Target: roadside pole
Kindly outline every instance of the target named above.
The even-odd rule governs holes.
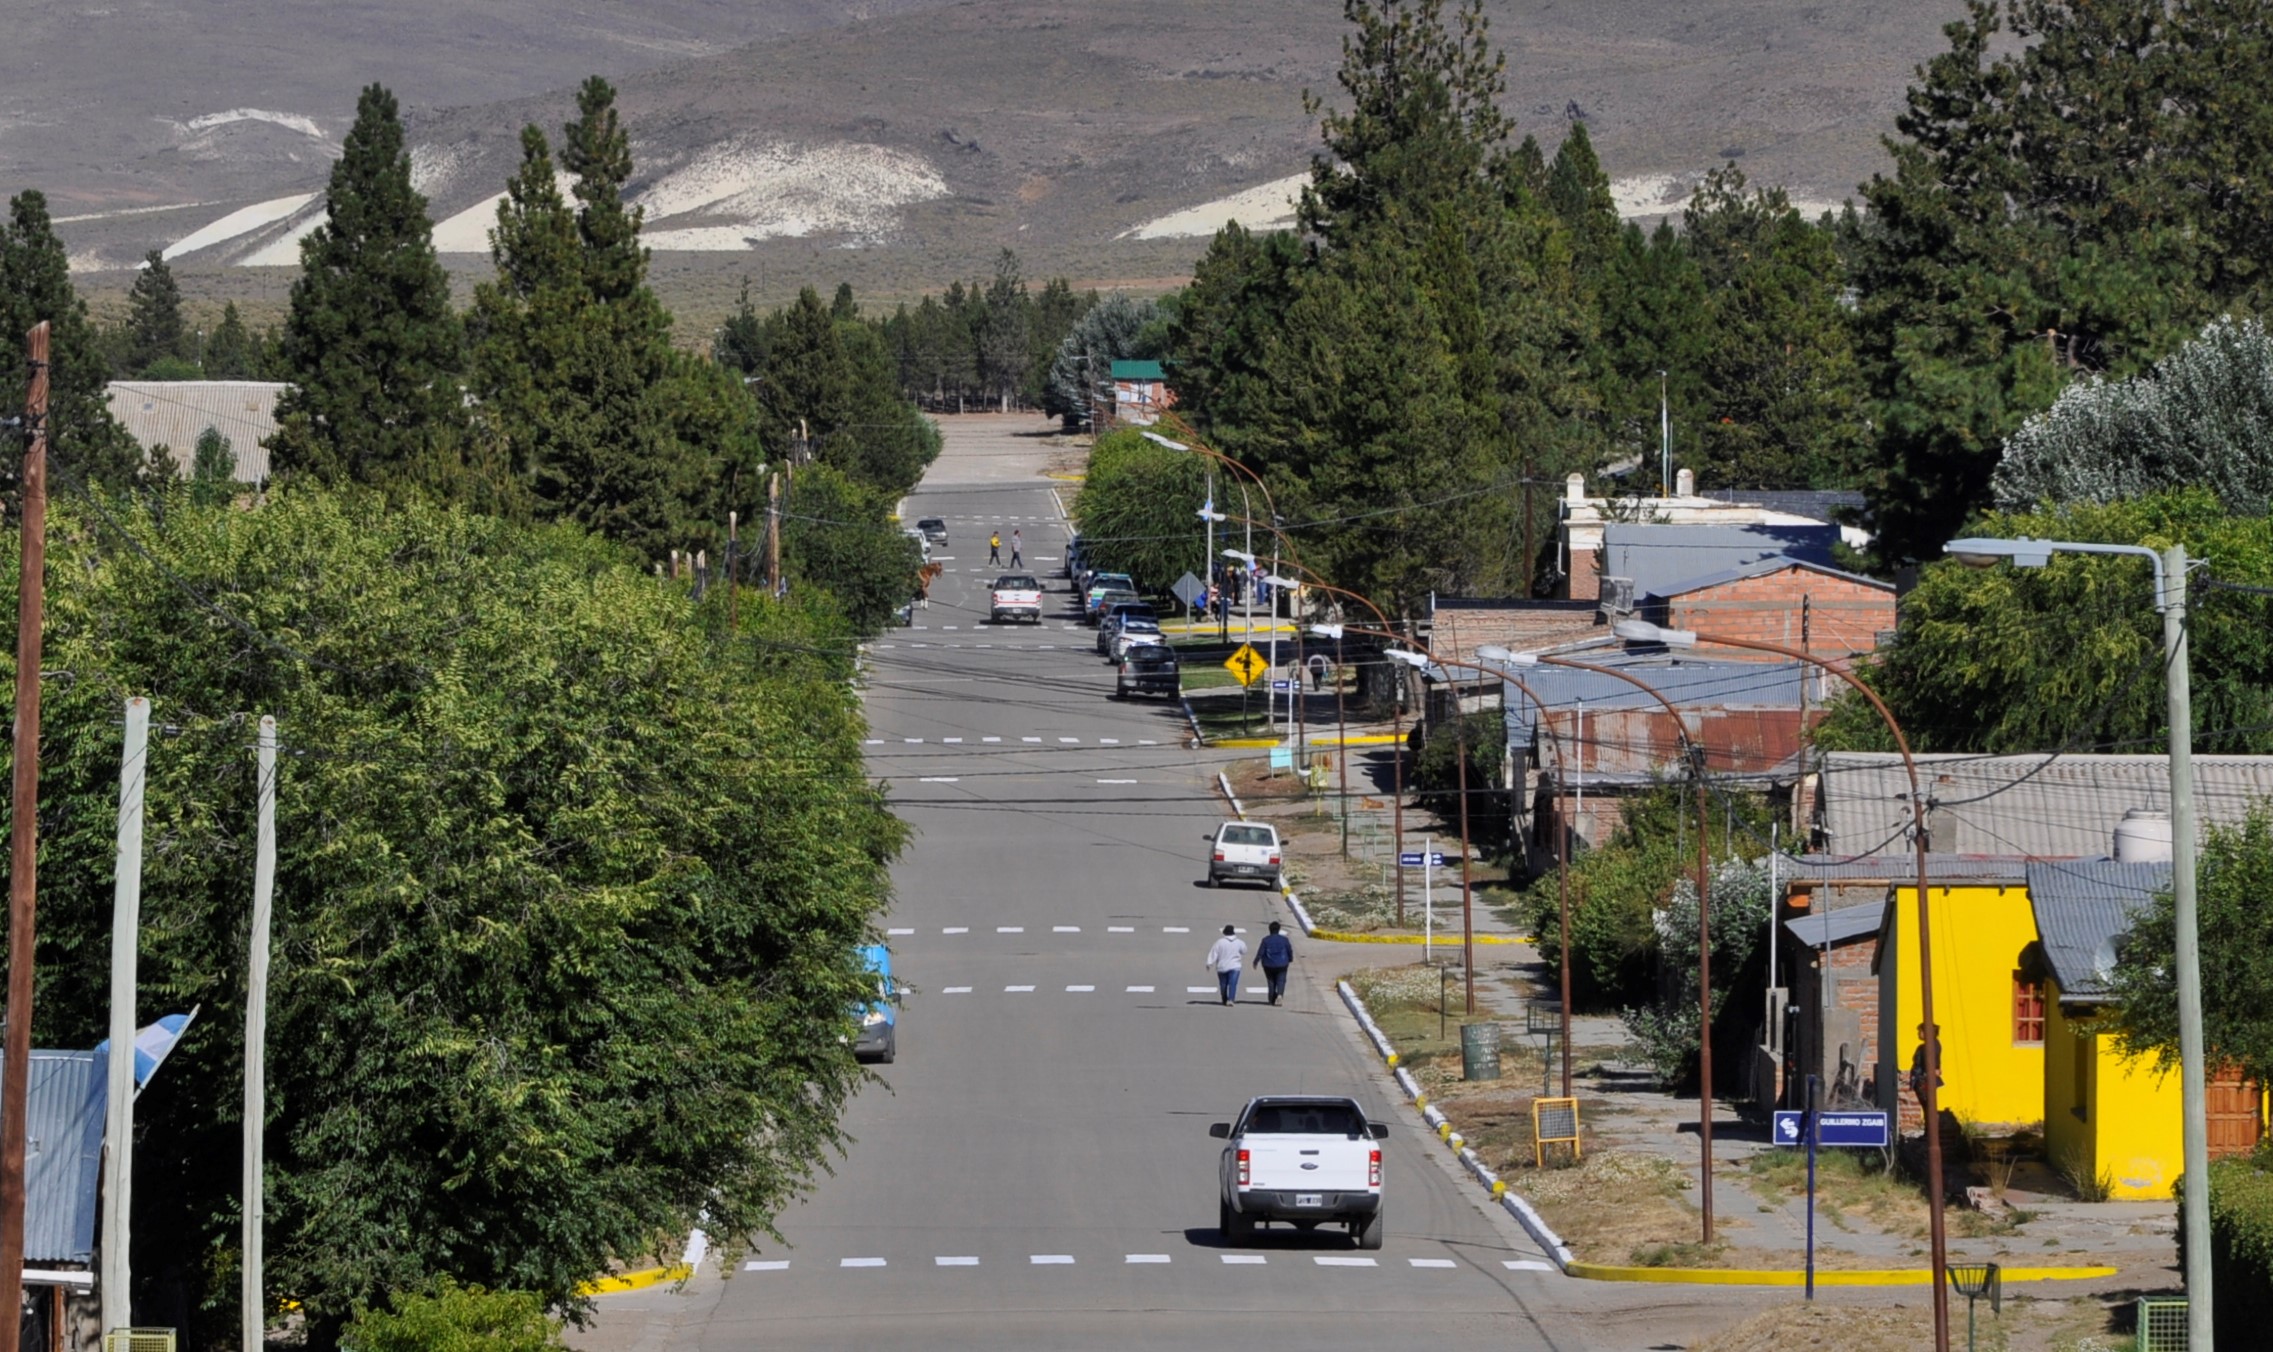
[[[24,423],[30,435],[24,461],[19,525],[21,558],[11,828],[11,880],[4,1048],[0,1048],[0,1352],[19,1352],[25,1228],[29,1060],[34,991],[41,670],[44,606],[49,326],[44,320],[28,331],[27,344],[30,369]]]
[[[780,472],[776,469],[768,478],[768,510],[766,534],[766,574],[769,597],[779,600],[780,592]]]
[[[125,732],[120,774],[111,963],[101,1258],[99,1275],[102,1327],[107,1332],[132,1327],[130,1259],[131,1195],[133,1164],[133,1114],[140,897],[150,701],[134,696],[125,703]]]
[[[265,1306],[263,1269],[265,1078],[265,1023],[276,846],[275,814],[277,762],[277,725],[274,716],[262,716],[258,727],[258,804],[254,890],[247,977],[242,1199],[241,1352],[263,1352],[265,1341]]]
[[[729,634],[738,631],[738,572],[740,564],[738,552],[738,512],[729,511],[729,535],[727,553],[727,577],[729,593]]]

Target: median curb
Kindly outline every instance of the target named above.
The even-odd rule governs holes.
[[[1244,821],[1247,817],[1243,806],[1231,787],[1227,777],[1223,772],[1219,771],[1217,776],[1219,789],[1239,819]]]
[[[1494,1200],[1517,1221],[1560,1272],[1571,1273],[1576,1261],[1565,1243],[1530,1204],[1506,1185],[1481,1159],[1440,1110],[1430,1105],[1414,1079],[1400,1063],[1398,1053],[1376,1024],[1361,999],[1347,981],[1336,982],[1339,995],[1421,1116],[1458,1158],[1464,1169],[1491,1193]]]
[[[693,1266],[681,1263],[667,1267],[650,1268],[615,1274],[585,1283],[575,1289],[578,1296],[594,1296],[625,1292],[686,1280],[693,1274]]]
[[[1196,715],[1191,706],[1188,698],[1179,691],[1178,699],[1190,727],[1197,746],[1203,748],[1210,745],[1206,735],[1197,722]]]
[[[1597,1281],[1726,1286],[1795,1287],[1806,1284],[1807,1274],[1800,1269],[1717,1269],[1641,1267],[1572,1262],[1565,1269],[1570,1277]],[[1866,1270],[1820,1269],[1813,1275],[1816,1286],[1878,1287],[1931,1285],[1931,1269]],[[2119,1268],[2096,1267],[2000,1268],[2001,1282],[2099,1279],[2119,1274]]]

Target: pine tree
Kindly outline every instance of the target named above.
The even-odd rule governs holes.
[[[1015,399],[1022,390],[1031,365],[1032,300],[1023,281],[1015,253],[1005,247],[998,256],[993,279],[985,289],[976,327],[979,379],[1000,402],[1000,411],[1009,412]]]
[[[1669,437],[1674,453],[1685,454],[1697,443],[1708,402],[1705,371],[1710,340],[1706,281],[1672,223],[1664,221],[1647,237],[1637,224],[1623,229],[1612,264],[1603,274],[1598,302],[1605,419],[1613,453],[1638,457],[1645,465],[1659,465]]]
[[[124,370],[146,378],[151,367],[162,361],[184,361],[192,359],[176,279],[160,251],[150,250],[130,290]]]
[[[62,487],[94,483],[117,489],[132,487],[143,480],[147,458],[109,414],[106,386],[111,372],[96,333],[72,287],[64,246],[52,226],[43,194],[28,189],[11,199],[9,219],[0,229],[0,409],[21,410],[28,381],[22,358],[27,332],[43,319],[50,324],[49,427],[51,462]],[[0,479],[11,496],[16,491],[20,457],[0,456]]]
[[[253,380],[261,378],[261,365],[258,341],[245,325],[234,301],[226,302],[221,320],[207,339],[203,365],[206,378],[216,380]]]
[[[191,500],[200,505],[216,505],[227,502],[233,497],[236,486],[236,461],[230,440],[210,425],[202,431],[196,440],[190,478]]]
[[[294,284],[279,357],[284,378],[292,383],[277,405],[278,430],[269,442],[272,468],[280,479],[304,476],[326,484],[362,482],[391,491],[451,495],[460,490],[465,419],[459,376],[463,362],[459,325],[450,303],[447,280],[434,254],[425,199],[414,190],[396,100],[386,89],[372,84],[359,97],[357,115],[326,189],[328,218],[301,242],[302,274]]]

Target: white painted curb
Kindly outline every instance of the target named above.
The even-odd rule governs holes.
[[[1224,797],[1228,801],[1235,813],[1242,821],[1247,817],[1243,806],[1233,791],[1225,774],[1219,770],[1218,775],[1219,786]]]
[[[1298,895],[1289,887],[1282,894],[1301,927],[1306,937],[1314,936],[1315,926],[1305,907],[1301,904]]]
[[[1179,701],[1193,734],[1197,746],[1203,747],[1207,746],[1207,738],[1197,722],[1196,715],[1192,709],[1187,698],[1180,693]]]
[[[1527,1200],[1505,1186],[1504,1182],[1482,1162],[1441,1111],[1427,1102],[1415,1079],[1399,1062],[1398,1054],[1371,1017],[1361,998],[1347,982],[1337,982],[1337,989],[1345,1005],[1390,1068],[1399,1086],[1420,1109],[1424,1120],[1455,1153],[1466,1170],[1491,1192],[1499,1203],[1543,1249],[1561,1272],[1567,1272],[1576,1257]]]

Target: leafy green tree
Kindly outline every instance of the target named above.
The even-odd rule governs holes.
[[[444,1274],[429,1292],[396,1294],[386,1309],[359,1308],[343,1333],[342,1342],[360,1352],[554,1352],[563,1347],[560,1322],[549,1315],[540,1296],[527,1291],[489,1291],[477,1286],[461,1286]]]
[[[221,505],[233,500],[237,486],[235,457],[230,440],[210,425],[196,439],[190,477],[190,494],[193,502],[201,506]]]
[[[1864,392],[1840,298],[1844,288],[1833,233],[1802,218],[1781,188],[1751,190],[1741,171],[1731,165],[1706,175],[1685,213],[1687,251],[1697,262],[1706,297],[1702,381],[1708,401],[1696,445],[1700,483],[1749,488],[1835,487],[1853,485],[1861,469],[1865,419]]]
[[[1159,351],[1150,347],[1158,308],[1153,302],[1115,293],[1081,315],[1058,345],[1050,365],[1043,401],[1044,411],[1071,421],[1088,421],[1093,407],[1110,402],[1111,362],[1157,358]]]
[[[997,258],[994,273],[979,304],[975,327],[978,377],[983,386],[999,399],[1001,411],[1008,412],[1021,392],[1032,365],[1033,304],[1014,252],[1005,247]]]
[[[855,630],[866,635],[880,630],[914,595],[921,558],[919,547],[887,518],[891,501],[827,464],[810,464],[795,470],[781,528],[784,567],[794,584],[800,582],[826,589]]]
[[[1101,302],[1097,291],[1074,294],[1068,279],[1052,278],[1032,300],[1029,335],[1030,356],[1027,378],[1021,393],[1026,402],[1044,405],[1046,412],[1057,412],[1047,407],[1052,367],[1066,339],[1085,315]]]
[[[432,243],[425,199],[414,190],[395,97],[376,84],[359,96],[357,116],[326,188],[327,219],[301,242],[302,273],[293,285],[280,356],[283,377],[290,382],[277,407],[278,430],[268,443],[275,475],[282,480],[304,477],[326,485],[365,483],[392,493],[454,494],[461,488],[465,428],[460,327]]]
[[[1861,672],[1883,696],[1917,750],[2003,754],[2056,749],[2132,749],[2162,745],[2167,730],[2161,624],[2152,604],[2150,574],[2143,560],[2057,554],[2048,567],[1972,570],[1951,560],[1929,565],[1903,599],[1897,636]],[[2257,586],[2273,585],[2273,521],[2231,514],[2206,490],[2188,489],[2110,505],[2076,503],[2033,514],[1989,514],[1978,522],[1980,533],[2160,547],[2182,541],[2196,557],[2214,560],[2219,579]],[[2253,594],[2208,589],[2188,615],[2196,745],[2206,751],[2262,755],[2273,749],[2273,607]],[[1857,698],[1836,703],[1817,740],[1831,747],[1891,750],[1882,722]]]
[[[222,318],[207,339],[204,356],[204,371],[207,378],[218,380],[256,380],[262,378],[265,363],[259,340],[245,325],[234,301],[225,302]]]
[[[1295,278],[1306,263],[1303,248],[1291,231],[1252,233],[1234,220],[1219,230],[1196,265],[1168,333],[1170,384],[1179,397],[1178,407],[1221,451],[1241,455],[1247,430],[1242,424],[1243,413],[1267,400],[1273,384],[1270,348],[1295,296]]]
[[[1071,510],[1090,556],[1101,568],[1129,573],[1142,593],[1163,594],[1185,570],[1206,577],[1206,528],[1196,513],[1206,498],[1207,462],[1201,456],[1160,446],[1133,429],[1122,428],[1099,437],[1092,450],[1083,484]],[[1218,501],[1236,501],[1236,490],[1218,475]]]
[[[1710,404],[1706,373],[1711,336],[1707,287],[1703,273],[1671,222],[1663,222],[1648,236],[1635,224],[1622,228],[1611,264],[1602,271],[1598,296],[1601,361],[1597,369],[1606,439],[1615,453],[1637,457],[1646,466],[1657,465],[1669,441],[1677,451],[1697,445]]]
[[[147,463],[144,453],[110,416],[106,388],[111,372],[97,335],[72,287],[64,245],[53,229],[43,194],[27,189],[11,199],[8,223],[0,229],[0,354],[0,408],[22,410],[28,381],[22,356],[28,330],[43,320],[50,324],[48,425],[52,463],[64,488],[94,483],[120,489],[141,483]],[[0,481],[11,501],[19,490],[20,456],[0,456]]]
[[[2273,811],[2259,802],[2238,826],[2210,826],[2198,858],[2196,924],[2202,970],[2211,976],[2201,991],[2204,1041],[2211,1063],[2237,1065],[2246,1078],[2263,1085],[2273,1073],[2273,947],[2265,942],[2263,900],[2273,886]],[[2166,887],[2118,943],[2112,986],[2116,1000],[2112,1019],[2121,1046],[2128,1054],[2149,1056],[2167,1071],[2175,1072],[2179,1063],[2174,896]]]
[[[188,379],[197,378],[191,344],[182,315],[179,286],[161,251],[148,251],[129,293],[123,375],[137,374],[147,378],[170,379],[174,376],[149,377],[148,372],[160,361],[187,364],[192,372]]]
[[[2069,502],[2105,503],[2191,486],[2207,488],[2232,512],[2260,517],[2273,509],[2273,341],[2259,320],[2222,316],[2147,373],[2125,380],[2085,379],[2069,386],[2049,410],[2028,420],[2008,438],[1993,481],[1999,505],[2009,510]]]
[[[902,832],[864,772],[843,629],[796,604],[743,599],[741,637],[723,642],[723,596],[696,603],[606,542],[569,526],[528,527],[456,509],[285,486],[258,511],[112,501],[107,519],[62,498],[51,542],[49,659],[77,679],[51,691],[46,719],[39,1029],[41,1045],[92,1046],[108,1016],[80,958],[109,942],[120,699],[144,693],[178,733],[154,745],[149,766],[149,894],[166,898],[166,922],[145,934],[141,978],[160,1010],[204,1006],[176,1058],[199,1072],[155,1079],[140,1111],[170,1125],[141,1146],[136,1261],[157,1300],[192,1312],[184,1341],[203,1347],[234,1336],[245,895],[257,786],[244,717],[275,713],[287,751],[280,774],[270,1038],[267,1214],[269,1289],[300,1304],[308,1346],[329,1350],[352,1311],[447,1274],[469,1284],[534,1293],[544,1308],[578,1310],[577,1285],[698,1225],[729,1246],[761,1234],[843,1141],[838,1116],[862,1075],[841,1035],[867,981],[858,952],[879,913]],[[13,595],[14,549],[0,573]]]

